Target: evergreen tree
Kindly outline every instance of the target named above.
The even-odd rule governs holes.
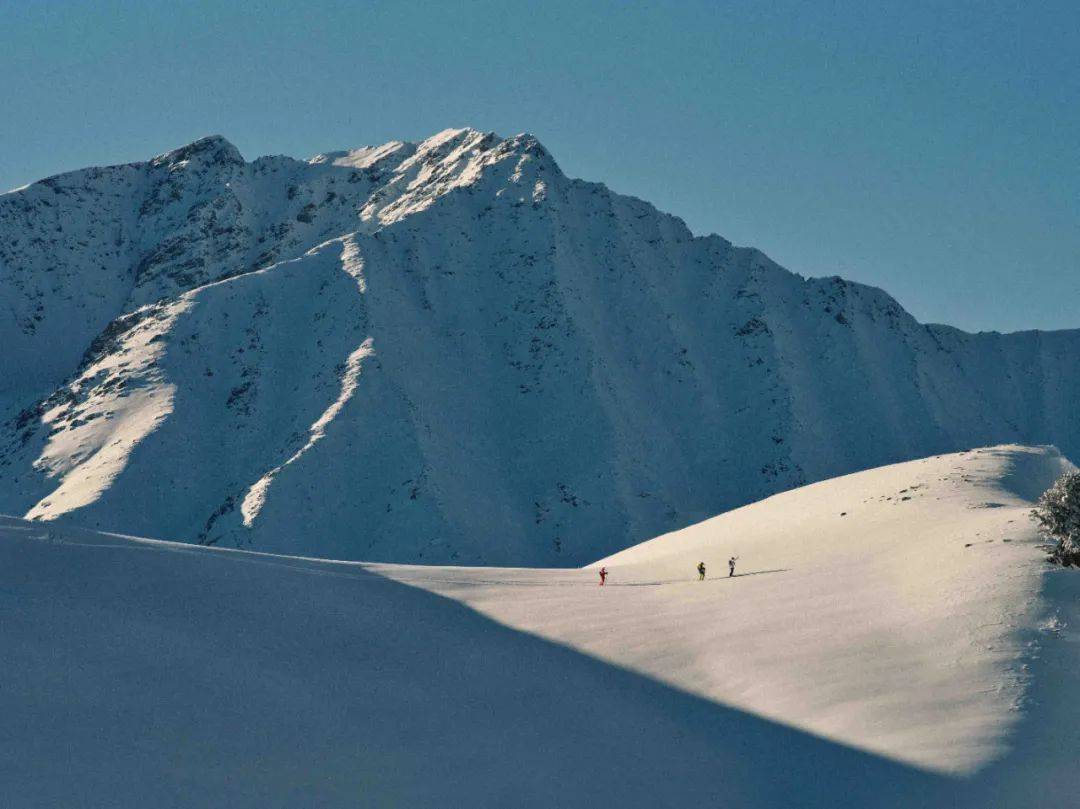
[[[1043,533],[1057,541],[1051,556],[1051,560],[1065,566],[1080,565],[1080,472],[1068,472],[1061,476],[1054,485],[1040,496],[1037,506],[1032,513]]]

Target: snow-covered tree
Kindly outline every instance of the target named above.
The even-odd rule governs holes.
[[[1032,513],[1044,533],[1058,542],[1051,555],[1051,560],[1065,566],[1080,565],[1080,472],[1069,472],[1062,475],[1053,486],[1041,495],[1037,505]]]

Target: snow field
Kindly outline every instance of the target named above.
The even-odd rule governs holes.
[[[0,602],[5,665],[0,671],[0,804],[24,807],[53,806],[680,806],[1011,806],[1066,805],[1080,784],[1071,745],[1080,716],[1071,696],[1080,649],[1080,582],[1075,573],[1047,567],[1027,515],[1032,495],[1069,464],[1051,447],[1002,446],[910,462],[829,480],[770,498],[632,548],[577,571],[358,564],[205,548],[102,534],[58,523],[0,520]],[[724,560],[739,554],[738,575],[729,580]],[[698,583],[694,567],[704,559],[710,579]],[[607,586],[597,587],[599,565],[612,572]]]

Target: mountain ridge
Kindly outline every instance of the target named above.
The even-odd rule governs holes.
[[[0,288],[13,316],[0,321],[6,351],[0,390],[0,510],[167,538],[378,560],[569,565],[801,483],[922,455],[999,442],[1053,443],[1080,455],[1080,428],[1065,408],[1080,392],[1080,331],[969,334],[947,327],[920,324],[883,290],[835,278],[805,278],[716,235],[695,237],[681,220],[599,184],[567,178],[537,139],[451,128],[427,139],[318,155],[308,161],[266,156],[247,163],[222,136],[209,136],[142,163],[67,173],[0,197]],[[181,458],[194,480],[177,480],[175,458]]]

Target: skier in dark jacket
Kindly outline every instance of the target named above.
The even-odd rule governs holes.
[[[706,567],[704,562],[702,560],[697,567],[698,572],[700,581],[704,581],[706,576]]]
[[[604,586],[608,573],[606,567],[602,567],[599,571],[600,583],[599,581],[600,586]]]
[[[728,560],[729,570],[729,577],[733,577],[734,575],[736,563],[738,557],[734,556]]]

